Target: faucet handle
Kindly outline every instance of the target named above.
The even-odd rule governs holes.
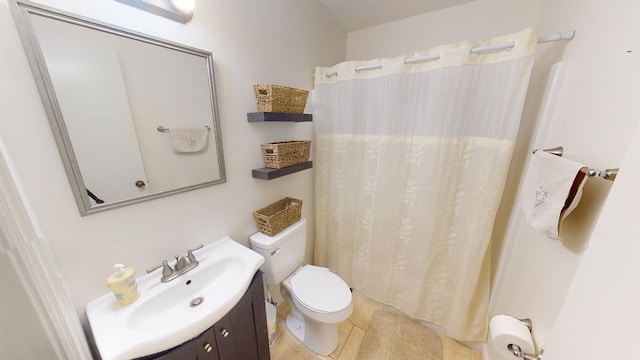
[[[195,251],[203,248],[203,244],[199,244],[199,245],[192,249],[188,249],[187,252],[187,256],[189,260],[193,263],[197,262],[197,260],[193,254],[193,251]]]
[[[203,244],[201,244],[197,245],[195,248],[191,249],[188,249],[188,251],[195,251],[203,248],[204,247]]]
[[[146,269],[146,272],[149,273],[150,273],[164,266],[164,261],[162,264],[151,267]]]
[[[162,276],[165,278],[169,276],[173,273],[173,270],[169,265],[167,260],[164,260],[161,265],[157,265],[147,269],[145,272],[150,273],[160,268],[163,268]]]

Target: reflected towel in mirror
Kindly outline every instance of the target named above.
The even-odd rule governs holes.
[[[172,129],[169,130],[172,148],[177,153],[185,153],[200,152],[206,150],[208,142],[208,129],[204,127],[202,128],[194,128]]]
[[[582,195],[582,189],[586,179],[586,174],[580,170],[586,165],[538,150],[532,158],[524,180],[521,206],[527,220],[535,229],[542,232],[550,238],[555,239],[560,239],[559,232],[562,221],[575,209]]]

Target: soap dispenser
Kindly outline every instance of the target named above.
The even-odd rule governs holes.
[[[137,284],[135,278],[135,271],[131,268],[127,268],[122,264],[115,264],[114,267],[115,271],[107,280],[107,285],[113,292],[120,306],[125,306],[131,304],[139,298],[140,294],[137,288]]]

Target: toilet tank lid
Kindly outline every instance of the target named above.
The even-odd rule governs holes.
[[[250,236],[250,242],[251,246],[263,249],[272,249],[280,245],[280,243],[288,238],[292,235],[299,231],[304,231],[306,227],[306,219],[302,219],[286,228],[273,236],[269,236],[265,234],[258,232]]]

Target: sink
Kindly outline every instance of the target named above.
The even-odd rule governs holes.
[[[223,290],[221,295],[212,291],[231,288],[238,274],[242,274],[243,263],[241,258],[235,257],[222,259],[212,263],[197,273],[195,268],[191,273],[184,274],[183,279],[177,277],[173,286],[165,287],[152,296],[146,298],[134,309],[128,314],[126,323],[130,328],[143,331],[147,331],[162,327],[166,324],[174,324],[182,322],[187,314],[210,311],[212,306],[205,306],[204,301],[206,305],[213,304],[217,307],[226,301]],[[203,299],[194,309],[190,309],[193,299]],[[185,314],[185,310],[190,312]]]
[[[131,359],[164,351],[190,340],[205,331],[218,321],[234,307],[248,288],[255,273],[264,261],[263,257],[226,236],[194,253],[200,263],[198,267],[167,283],[161,283],[161,270],[137,278],[140,297],[136,302],[124,307],[118,305],[114,296],[110,293],[92,301],[86,306],[86,312],[96,344],[103,360]]]

